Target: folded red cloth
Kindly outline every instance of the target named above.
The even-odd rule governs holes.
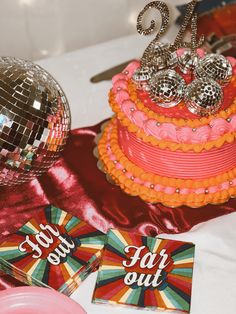
[[[107,181],[105,176],[97,167],[97,160],[93,154],[93,150],[96,145],[94,141],[95,137],[100,131],[101,123],[95,126],[78,129],[71,131],[69,140],[61,159],[43,176],[30,182],[19,186],[11,187],[0,187],[0,242],[8,235],[16,231],[22,225],[30,219],[40,209],[49,204],[53,204],[79,217],[104,232],[111,227],[121,228],[135,231],[147,235],[155,236],[161,233],[178,233],[187,231],[197,224],[222,215],[234,212],[236,207],[236,200],[231,200],[225,204],[217,206],[209,205],[202,208],[195,209],[186,207],[185,206],[174,209],[166,207],[160,204],[147,204],[137,197],[128,196],[117,186],[112,185]],[[18,285],[13,281],[9,282],[10,278],[6,276],[0,278],[0,289],[4,289],[11,286]]]

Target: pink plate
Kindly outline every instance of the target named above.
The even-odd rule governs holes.
[[[86,313],[81,306],[69,298],[55,291],[51,290],[47,288],[29,287],[20,287],[18,288],[11,288],[4,291],[0,292],[0,300],[1,314],[53,314],[51,313],[60,314],[86,314]]]

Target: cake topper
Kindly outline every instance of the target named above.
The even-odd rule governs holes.
[[[195,114],[202,116],[206,116],[214,113],[219,110],[222,102],[223,97],[223,93],[221,88],[219,84],[211,78],[207,78],[203,77],[198,79],[193,80],[187,87],[185,93],[185,99],[186,105],[189,111]]]
[[[147,35],[153,33],[157,26],[157,21],[151,20],[149,27],[143,28],[143,21],[145,13],[152,8],[157,9],[161,15],[161,25],[155,37],[145,50],[141,59],[141,67],[133,74],[133,79],[138,89],[142,89],[148,92],[149,96],[159,106],[169,108],[176,106],[185,99],[186,105],[189,110],[195,114],[205,116],[214,113],[220,109],[223,99],[223,93],[220,85],[223,87],[229,83],[232,77],[232,67],[230,63],[224,56],[215,54],[209,54],[204,57],[200,56],[198,50],[204,43],[204,35],[198,37],[197,30],[197,20],[198,16],[196,10],[198,0],[193,0],[187,4],[186,11],[181,27],[173,43],[163,43],[159,41],[161,37],[168,29],[170,17],[170,12],[168,7],[163,1],[154,1],[146,5],[138,16],[137,23],[137,29],[140,34]],[[184,79],[184,74],[190,74],[192,78],[192,83],[188,86]],[[191,32],[191,41],[185,41],[185,35],[190,25]],[[185,50],[180,52],[180,47]],[[204,80],[200,79],[204,76]]]
[[[218,82],[221,86],[226,86],[230,81],[232,77],[232,67],[229,61],[222,55],[212,54],[208,54],[199,62],[198,66],[195,71],[195,75],[199,78],[204,77],[209,77],[213,79]]]
[[[164,70],[154,73],[150,80],[150,98],[154,101],[158,103],[160,107],[170,108],[175,106],[183,99],[186,86],[185,80],[174,70],[168,69],[169,70]]]

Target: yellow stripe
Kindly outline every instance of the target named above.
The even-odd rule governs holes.
[[[118,230],[112,230],[112,231],[119,239],[125,246],[126,246],[130,245],[128,243],[123,236]]]
[[[4,251],[2,252],[7,251],[11,251],[19,249],[18,248],[18,246],[9,246],[5,247],[0,247],[0,251]]]
[[[122,270],[125,268],[123,266],[119,266],[107,265],[101,265],[100,270],[120,270],[118,269]]]
[[[97,249],[102,249],[103,247],[103,245],[101,244],[92,244],[89,243],[85,244],[81,244],[80,247],[90,248]]]
[[[159,246],[163,240],[159,239],[157,239],[154,247],[152,251],[152,253],[156,253],[158,249]]]
[[[67,214],[65,211],[62,211],[61,214],[58,224],[58,225],[62,225],[65,218]]]
[[[128,298],[132,292],[133,290],[129,288],[129,290],[127,290],[127,292],[121,297],[120,302],[125,303],[126,303],[126,302]]]
[[[175,260],[174,265],[177,265],[189,263],[193,263],[194,262],[194,258],[188,258],[188,259],[176,261]]]
[[[68,286],[73,283],[74,280],[71,278],[69,278],[66,282],[66,283]]]
[[[160,294],[164,303],[165,303],[166,307],[172,309],[170,308],[175,308],[175,305],[171,303],[171,302],[167,296],[165,295],[164,291],[159,291]]]
[[[66,269],[70,276],[74,275],[75,272],[73,270],[67,262],[65,263],[64,264],[64,265]]]
[[[26,223],[25,227],[26,226],[32,230],[36,232],[34,233],[37,233],[41,230],[37,229],[30,221],[27,223]]]
[[[36,261],[28,271],[27,273],[30,277],[38,265],[40,263],[41,259],[37,259]]]

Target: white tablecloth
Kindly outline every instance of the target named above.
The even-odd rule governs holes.
[[[111,111],[108,105],[107,98],[108,91],[111,86],[111,82],[102,82],[98,84],[93,84],[89,81],[92,76],[98,73],[118,64],[134,58],[140,57],[144,49],[150,40],[136,35],[123,38],[77,51],[55,58],[43,60],[38,63],[50,72],[59,82],[67,95],[71,107],[73,128],[94,124],[111,115]],[[161,235],[161,237],[166,238],[192,242],[196,244],[196,253],[194,271],[191,314],[236,314],[236,213],[218,218],[197,226],[190,232],[178,235]],[[91,299],[96,279],[96,273],[89,276],[72,296],[72,298],[81,304],[89,314],[106,313],[127,313],[131,314],[146,312],[109,306],[91,304]],[[173,28],[168,37],[174,36]]]

